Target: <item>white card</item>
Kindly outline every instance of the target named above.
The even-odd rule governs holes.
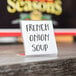
[[[54,34],[52,21],[24,21],[24,20],[19,23],[21,23],[21,27],[23,39],[24,47],[25,55],[45,55],[50,54],[51,55],[56,54],[56,56],[58,52],[57,49],[55,38]]]

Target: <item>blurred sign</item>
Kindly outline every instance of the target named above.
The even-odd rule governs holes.
[[[62,11],[61,4],[61,0],[7,0],[7,11],[10,13],[23,12],[27,12],[35,10],[33,9],[39,10],[39,11],[48,13],[53,14],[60,15]],[[12,7],[12,8],[11,9],[11,7]]]
[[[46,54],[44,55],[49,54],[57,54],[57,49],[54,35],[52,21],[21,21],[21,25],[23,38],[24,42],[25,54],[28,55],[43,55]]]

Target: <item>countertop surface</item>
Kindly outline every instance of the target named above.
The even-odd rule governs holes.
[[[0,66],[3,65],[8,65],[9,63],[9,65],[13,64],[22,63],[26,63],[30,62],[28,63],[33,62],[45,61],[54,60],[52,61],[56,60],[67,59],[72,58],[76,58],[76,43],[57,43],[58,51],[58,55],[56,56],[49,56],[51,55],[47,56],[27,56],[29,57],[25,56],[20,56],[17,54],[23,54],[24,52],[23,44],[0,44]]]

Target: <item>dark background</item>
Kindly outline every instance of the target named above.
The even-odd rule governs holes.
[[[54,26],[57,28],[76,28],[76,0],[62,0],[62,7],[63,11],[61,15],[59,16],[57,16],[53,15],[53,20],[54,20],[58,21],[58,25]]]
[[[15,14],[8,13],[7,8],[7,0],[0,0],[0,28],[19,28],[19,25],[17,24],[11,24],[11,21],[19,18],[19,13],[13,13]]]

